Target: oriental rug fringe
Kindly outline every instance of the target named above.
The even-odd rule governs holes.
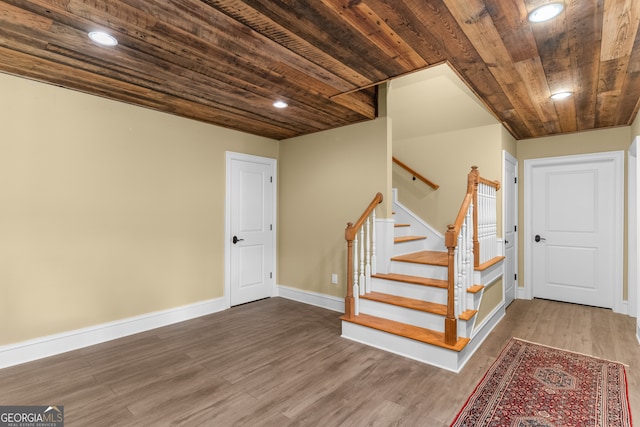
[[[513,337],[485,375],[454,420],[450,427],[506,427],[628,427],[632,425],[625,368],[622,364],[528,342]]]

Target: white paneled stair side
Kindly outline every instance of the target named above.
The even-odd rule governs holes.
[[[387,260],[378,260],[378,265],[389,266],[364,279],[354,272],[361,270],[357,262],[352,260],[355,280],[371,284],[366,291],[358,286],[357,311],[350,316],[347,310],[342,318],[342,336],[349,339],[452,371],[459,372],[490,331],[504,315],[504,302],[484,316],[481,324],[476,324],[485,288],[498,279],[502,273],[502,257],[497,257],[473,268],[473,250],[463,249],[465,253],[454,252],[457,262],[472,266],[466,272],[457,274],[468,276],[463,280],[456,280],[457,286],[465,288],[456,291],[455,311],[456,337],[455,342],[445,340],[445,319],[448,315],[448,286],[449,256],[444,237],[406,208],[397,202],[397,193],[394,189],[394,220],[393,235],[377,239],[378,253],[390,255]],[[464,235],[464,239],[471,242],[471,236]],[[367,237],[359,235],[360,240]]]

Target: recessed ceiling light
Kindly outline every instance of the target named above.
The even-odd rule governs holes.
[[[286,102],[282,101],[277,101],[273,103],[273,106],[276,108],[282,109],[288,107],[288,105]]]
[[[561,13],[564,8],[564,4],[560,2],[550,3],[541,6],[533,10],[528,16],[528,20],[534,23],[547,21],[557,16]]]
[[[106,46],[114,46],[118,44],[117,39],[109,34],[99,31],[93,31],[88,34],[89,38],[93,41],[101,45]]]
[[[551,95],[551,99],[555,100],[559,100],[567,98],[571,96],[572,94],[571,92],[565,91],[566,92],[561,92],[555,93]]]

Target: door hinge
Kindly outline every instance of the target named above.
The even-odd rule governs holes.
[[[514,225],[514,231],[517,232],[517,225]]]
[[[270,226],[270,231],[273,231],[273,227],[271,223]]]
[[[517,274],[514,274],[514,280],[517,280]]]
[[[273,278],[273,274],[271,271],[269,276],[271,280]]]
[[[274,177],[270,176],[270,183],[273,183],[273,178]]]
[[[517,184],[517,177],[514,177],[514,183]]]

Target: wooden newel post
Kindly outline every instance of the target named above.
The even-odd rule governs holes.
[[[478,187],[480,179],[479,171],[477,166],[472,166],[472,169],[468,177],[468,188],[472,188],[472,199],[474,208],[473,211],[473,245],[474,263],[474,267],[478,267],[480,259],[480,245],[478,237]]]
[[[353,277],[354,273],[353,268],[353,245],[354,237],[353,223],[349,222],[345,231],[345,238],[347,241],[347,281],[346,279],[347,289],[345,300],[345,318],[352,319],[355,314],[355,305],[353,293]]]
[[[445,343],[449,345],[454,345],[457,341],[457,320],[455,317],[455,273],[454,269],[455,249],[457,241],[457,238],[454,225],[448,225],[448,229],[445,235],[445,244],[448,250],[448,272],[447,303],[447,310],[444,327],[445,331]]]

